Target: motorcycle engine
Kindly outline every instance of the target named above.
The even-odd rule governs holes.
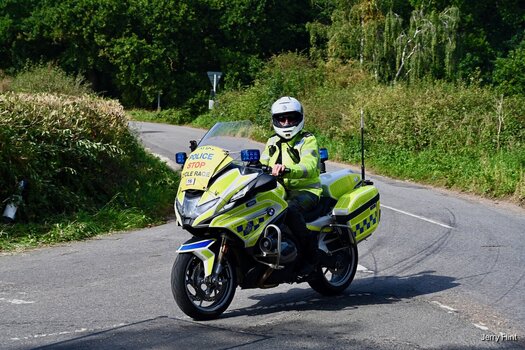
[[[280,251],[280,255],[279,264],[286,264],[292,262],[296,259],[297,255],[297,249],[295,245],[292,241],[285,239],[281,241]],[[260,244],[260,248],[266,255],[273,256],[271,255],[277,256],[278,252],[277,250],[278,242],[276,237],[266,237],[261,240]]]
[[[297,257],[297,249],[294,243],[286,240],[281,242],[281,255],[280,259],[281,263],[285,264],[294,261]]]

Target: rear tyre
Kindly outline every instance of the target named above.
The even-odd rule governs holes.
[[[341,294],[352,282],[357,269],[358,255],[357,245],[353,244],[343,250],[338,251],[334,254],[335,262],[329,266],[323,266],[322,261],[316,272],[313,273],[311,278],[308,282],[312,289],[325,296],[331,296]]]
[[[184,313],[196,320],[208,320],[218,318],[229,306],[234,296],[237,285],[235,270],[225,256],[222,270],[215,280],[211,280],[211,276],[207,278],[204,277],[204,265],[201,259],[192,254],[187,253],[178,255],[173,266],[171,276],[171,285],[174,298],[177,304]]]

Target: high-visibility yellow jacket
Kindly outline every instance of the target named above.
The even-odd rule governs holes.
[[[270,167],[278,163],[283,164],[286,168],[290,169],[290,173],[284,174],[283,178],[284,185],[287,190],[306,190],[320,197],[322,191],[320,180],[320,162],[318,145],[315,136],[307,132],[300,132],[290,140],[285,140],[276,135],[269,139],[261,156],[261,163]]]

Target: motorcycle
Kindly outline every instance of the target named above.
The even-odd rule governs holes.
[[[324,148],[320,150],[321,181],[323,192],[319,204],[313,212],[304,213],[308,229],[316,234],[318,241],[319,263],[310,275],[304,276],[299,273],[303,259],[296,237],[285,224],[287,211],[286,192],[279,179],[270,175],[271,169],[261,165],[259,161],[260,153],[258,149],[246,148],[253,126],[248,122],[221,122],[212,127],[198,143],[193,140],[189,157],[185,152],[176,153],[176,160],[182,167],[180,183],[174,206],[178,225],[194,236],[180,246],[171,273],[171,286],[175,301],[184,313],[196,320],[207,320],[217,318],[227,309],[233,299],[237,286],[243,288],[271,288],[283,283],[299,283],[306,282],[318,293],[329,296],[342,293],[351,283],[356,273],[358,261],[358,243],[369,237],[379,224],[380,218],[379,192],[373,183],[364,179],[364,167],[361,175],[346,169],[328,173],[324,171],[328,154]]]

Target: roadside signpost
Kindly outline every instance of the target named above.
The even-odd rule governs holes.
[[[213,109],[214,104],[214,100],[218,83],[222,75],[222,72],[210,71],[208,71],[207,74],[209,79],[212,86],[211,95],[209,101],[209,109]]]

